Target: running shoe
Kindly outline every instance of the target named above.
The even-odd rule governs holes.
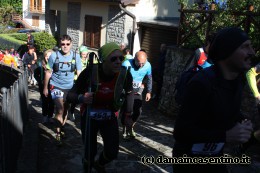
[[[136,137],[136,133],[134,131],[132,127],[129,133],[130,136],[134,138]]]
[[[56,141],[58,146],[62,145],[61,137],[61,133],[57,133],[56,136]]]

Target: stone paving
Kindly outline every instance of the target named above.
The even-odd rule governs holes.
[[[26,126],[24,138],[24,145],[18,163],[18,173],[32,173],[36,172],[41,173],[83,173],[82,165],[81,161],[84,149],[82,143],[80,128],[80,117],[76,116],[76,120],[72,121],[68,120],[65,126],[66,137],[62,146],[58,147],[55,143],[53,123],[42,124],[40,96],[36,87],[29,87],[29,103],[30,117],[28,125]],[[155,172],[166,173],[172,173],[172,167],[168,164],[144,164],[140,161],[144,156],[147,157],[153,156],[154,158],[163,157],[171,157],[172,149],[174,142],[172,135],[174,120],[159,112],[156,108],[157,103],[154,100],[148,103],[144,103],[143,113],[135,128],[137,135],[136,139],[126,140],[122,138],[122,128],[119,122],[120,132],[120,151],[117,159],[107,165],[106,169],[108,173],[151,173]],[[259,163],[254,161],[255,164],[243,166],[230,166],[233,173],[249,173],[260,172]],[[260,151],[260,146],[253,146],[257,148],[251,149],[251,154],[254,158],[258,158]],[[102,148],[102,142],[101,137],[98,137],[98,147],[100,152]],[[77,116],[79,112],[77,107],[76,112]]]

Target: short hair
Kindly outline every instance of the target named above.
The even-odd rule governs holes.
[[[142,51],[146,53],[146,50],[145,49],[141,49],[138,51]]]
[[[50,52],[53,52],[53,50],[51,49],[49,49],[44,52],[44,57],[48,55],[47,54]]]
[[[130,49],[129,48],[125,48],[123,51],[123,54],[126,54],[130,52]]]
[[[66,35],[64,35],[60,38],[60,42],[61,41],[67,40],[72,41],[72,40],[70,36],[65,34]]]

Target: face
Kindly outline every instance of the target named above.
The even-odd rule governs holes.
[[[116,50],[110,54],[105,60],[103,63],[103,67],[104,71],[111,74],[116,73],[118,73],[120,71],[122,63],[124,59],[122,52],[120,50]]]
[[[140,51],[136,53],[135,60],[135,65],[140,68],[142,68],[145,64],[147,60],[147,54],[145,52],[141,51]]]
[[[34,51],[34,49],[32,47],[30,50],[29,48],[29,52],[31,55]]]
[[[48,60],[52,52],[48,52],[45,57],[46,62],[48,62]]]
[[[62,40],[60,44],[61,44],[61,49],[64,54],[66,54],[70,52],[71,46],[71,41],[69,40]]]
[[[251,59],[254,55],[255,57],[255,52],[252,47],[251,42],[252,41],[248,40],[246,41],[238,47],[235,51],[230,57],[226,59],[226,63],[230,68],[233,72],[238,72],[238,73],[246,71],[250,69],[251,67]]]
[[[82,52],[81,54],[81,58],[85,58],[86,60],[88,52]]]

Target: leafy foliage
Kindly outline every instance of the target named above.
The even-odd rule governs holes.
[[[55,39],[52,35],[49,34],[44,32],[39,32],[41,33],[32,33],[33,37],[34,35],[35,45],[36,49],[38,53],[44,52],[44,50],[51,49],[57,44],[57,43]],[[27,35],[25,34],[14,34],[16,35],[11,35],[18,40],[21,40],[25,42],[27,41]]]
[[[20,14],[21,16],[22,12],[22,0],[0,0],[0,24],[5,25],[11,25],[13,24],[11,18],[12,18],[12,14],[17,13],[15,14]]]
[[[260,45],[260,28],[258,28],[260,21],[260,15],[259,17],[260,7],[260,0],[227,0],[225,5],[220,6],[218,3],[215,10],[216,12],[213,18],[210,28],[210,32],[215,32],[222,28],[230,26],[239,26],[243,29],[245,25],[245,21],[246,17],[245,15],[239,15],[233,12],[247,12],[249,4],[254,6],[253,13],[259,14],[253,19],[259,24],[256,27],[254,23],[250,23],[250,28],[248,33],[251,39],[253,46],[254,47],[259,49]],[[189,26],[194,29],[194,28],[198,27],[201,22],[209,16],[209,13],[195,13],[185,13],[186,16],[185,25],[181,26],[184,33],[189,33],[190,31],[188,27]],[[181,46],[185,48],[194,49],[202,46],[201,43],[194,34],[186,40]],[[199,29],[195,31],[199,38],[205,43],[206,32],[208,25],[207,21],[206,23],[202,25]],[[194,4],[186,7],[187,8],[195,10],[201,9],[198,4]],[[180,3],[186,0],[179,0]],[[209,6],[211,4],[206,4]],[[260,54],[258,50],[258,55]]]

